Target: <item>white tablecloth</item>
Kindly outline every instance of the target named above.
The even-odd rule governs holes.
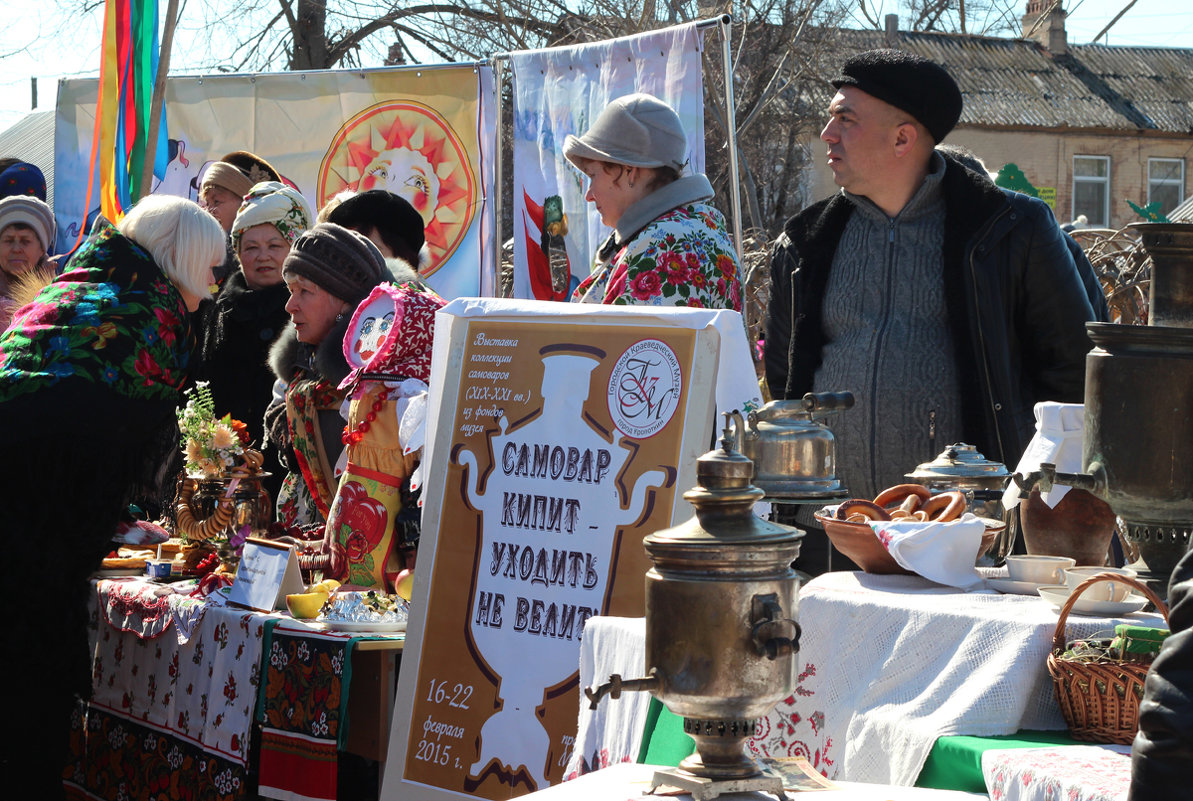
[[[952,735],[999,736],[1022,730],[1060,730],[1065,728],[1045,665],[1058,619],[1057,611],[1037,596],[1004,595],[991,590],[964,592],[931,583],[917,576],[884,576],[853,572],[833,572],[816,578],[800,591],[801,683],[796,695],[779,705],[765,720],[756,745],[762,753],[775,756],[803,754],[829,778],[897,785],[914,784],[937,737]],[[1117,622],[1164,626],[1161,616],[1137,614],[1122,618],[1068,616],[1066,639],[1087,637],[1103,631],[1111,635]]]
[[[1110,745],[1090,745],[1032,749],[988,750],[982,756],[982,769],[991,797],[1004,801],[1126,801],[1130,784],[1130,746]]]
[[[618,764],[522,797],[523,801],[658,801],[661,797],[678,801],[693,801],[690,793],[666,796],[647,794],[655,771],[661,768],[642,764]],[[909,787],[896,787],[844,782],[838,784],[836,788],[812,791],[805,795],[801,793],[788,793],[788,798],[811,799],[815,801],[986,801],[988,796],[955,791]],[[761,792],[733,793],[718,796],[718,801],[775,801],[775,795]]]
[[[1004,595],[990,590],[966,592],[938,585],[916,576],[883,576],[854,572],[832,572],[813,579],[800,591],[799,620],[801,627],[799,685],[762,721],[750,747],[758,756],[802,756],[830,779],[898,785],[913,785],[937,737],[952,735],[1001,736],[1021,730],[1061,730],[1065,728],[1045,665],[1059,614],[1037,596]],[[644,639],[625,636],[629,625],[593,617],[586,626],[581,667],[582,687],[605,681],[609,672],[620,672],[626,678],[644,675]],[[600,765],[638,758],[646,704],[642,693],[631,693],[604,704],[632,703],[642,708],[627,711],[635,722],[603,722],[582,716],[576,747],[579,756],[601,755]],[[1067,640],[1112,631],[1117,622],[1164,626],[1159,615],[1137,614],[1118,619],[1069,615]]]

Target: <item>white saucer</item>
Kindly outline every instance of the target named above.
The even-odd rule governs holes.
[[[1108,617],[1130,614],[1142,610],[1149,602],[1145,596],[1133,593],[1122,601],[1103,601],[1091,599],[1085,596],[1079,597],[1070,611],[1077,614]],[[1067,585],[1043,585],[1038,588],[1038,594],[1053,607],[1059,610],[1069,598],[1070,590]]]
[[[1018,581],[1009,579],[995,578],[989,578],[985,581],[990,587],[1002,593],[1011,594],[1029,595],[1033,596],[1037,595],[1037,589],[1042,586],[1047,586],[1039,582],[1031,581]]]

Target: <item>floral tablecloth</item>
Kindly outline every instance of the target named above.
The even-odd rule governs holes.
[[[982,768],[991,801],[1123,801],[1127,798],[1131,775],[1130,746],[1108,745],[1091,745],[1033,749],[989,750],[982,755]]]
[[[265,657],[258,712],[262,727],[259,767],[259,794],[264,797],[282,799],[336,799],[338,755],[345,743],[348,731],[347,713],[353,646],[363,637],[314,627],[299,621],[271,621],[265,636]]]
[[[267,615],[192,599],[167,587],[136,579],[99,580],[93,621],[93,698],[76,716],[72,736],[73,758],[66,775],[67,793],[76,798],[120,799],[205,799],[231,801],[247,797],[250,735],[260,674],[261,648]]]

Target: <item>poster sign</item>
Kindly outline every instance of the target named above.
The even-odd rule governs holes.
[[[433,375],[433,430],[429,430],[423,529],[414,600],[383,793],[383,798],[511,798],[560,782],[569,758],[579,709],[578,663],[585,621],[601,614],[639,616],[644,613],[644,575],[650,567],[642,537],[692,516],[681,494],[695,483],[695,460],[711,443],[719,333],[714,327],[692,328],[668,323],[688,310],[635,309],[639,314],[538,302],[493,300],[477,315],[474,302],[455,301],[438,314]]]
[[[228,602],[263,612],[283,607],[286,594],[302,593],[305,589],[296,555],[290,547],[279,543],[253,538],[248,538],[245,543],[236,575],[228,596]]]

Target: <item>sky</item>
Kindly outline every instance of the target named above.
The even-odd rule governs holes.
[[[6,129],[32,110],[31,78],[37,77],[37,110],[51,110],[55,106],[58,79],[64,77],[94,77],[98,76],[100,31],[102,23],[102,3],[90,17],[73,17],[70,23],[63,23],[61,14],[46,0],[3,0],[0,20],[0,132]],[[1185,0],[1136,0],[1135,4],[1113,28],[1103,42],[1115,45],[1193,48],[1193,4]],[[1063,0],[1069,14],[1066,25],[1070,43],[1087,44],[1131,0]],[[194,71],[196,64],[188,64],[177,46],[171,60],[171,72]],[[880,16],[895,8],[895,0],[871,0],[870,6],[878,6]]]

